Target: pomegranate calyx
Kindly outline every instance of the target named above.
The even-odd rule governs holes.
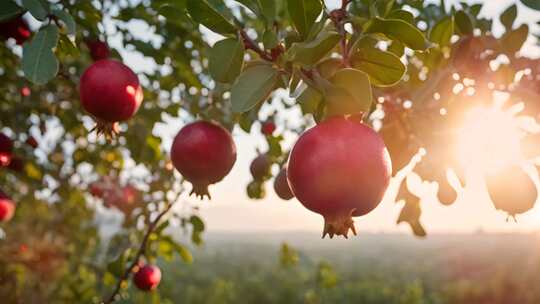
[[[211,199],[211,196],[208,190],[208,184],[192,183],[193,187],[191,193],[190,191],[190,196],[194,194],[195,194],[196,197],[202,200],[205,196],[209,198],[207,199]]]
[[[324,238],[328,234],[331,239],[336,235],[340,235],[348,239],[349,228],[356,237],[357,233],[354,224],[354,220],[353,222],[352,216],[355,210],[356,209],[352,209],[349,214],[345,216],[329,217],[328,216],[324,217],[325,222],[324,227],[322,238]]]
[[[96,121],[96,125],[90,132],[96,131],[97,136],[99,137],[102,135],[104,135],[107,141],[112,141],[119,133],[119,126],[118,122],[113,122],[113,123],[100,120],[94,117]]]

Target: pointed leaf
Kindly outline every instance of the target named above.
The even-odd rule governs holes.
[[[368,74],[372,84],[378,86],[390,86],[395,84],[400,81],[404,74],[406,69],[405,66],[398,57],[391,53],[374,48],[363,48],[354,54],[351,59],[351,63],[353,67],[362,71]]]
[[[517,15],[517,8],[516,4],[513,4],[504,11],[500,16],[500,20],[503,25],[506,29],[507,31],[512,29],[512,27],[516,19]]]
[[[244,53],[244,45],[240,40],[233,38],[229,38],[217,42],[210,51],[209,60],[209,72],[216,81],[226,83],[231,83],[237,78],[241,71],[243,63]]]
[[[58,62],[52,50],[57,45],[58,39],[58,28],[54,25],[51,24],[44,27],[37,33],[33,40],[25,44],[23,48],[23,59],[22,66],[26,78],[37,84],[44,84],[54,77],[55,77],[58,71]]]
[[[521,0],[522,3],[526,6],[530,8],[535,10],[539,10],[540,12],[540,1],[536,0]]]
[[[53,10],[53,14],[61,20],[65,26],[67,34],[74,35],[76,31],[76,24],[72,16],[67,12],[63,10]]]
[[[236,80],[231,90],[231,94],[232,110],[239,113],[248,111],[249,110],[259,103],[264,101],[277,86],[279,77],[278,71],[270,65],[256,65],[246,69]]]
[[[188,0],[187,4],[187,8],[188,12],[193,20],[194,21],[201,24],[205,26],[209,29],[217,33],[225,35],[230,34],[234,34],[237,30],[235,26],[231,23],[213,7],[205,0]]]
[[[520,50],[527,39],[529,32],[529,28],[527,24],[523,24],[515,30],[505,33],[501,38],[500,43],[503,49],[506,54],[513,55]]]
[[[465,35],[469,35],[473,33],[474,27],[472,18],[465,12],[461,10],[455,13],[455,21],[456,29],[460,34]]]
[[[322,10],[322,4],[320,0],[287,0],[287,6],[290,18],[291,18],[295,28],[302,37],[306,37],[315,21],[320,14]]]
[[[414,16],[411,12],[404,10],[393,10],[387,17],[387,19],[397,19],[402,20],[410,24],[414,24]]]

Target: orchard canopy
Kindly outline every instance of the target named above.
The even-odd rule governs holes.
[[[537,41],[540,32],[534,22],[540,21],[540,1],[522,0],[506,8],[495,20],[484,17],[482,2],[403,0],[92,0],[2,0],[0,4],[0,216],[3,238],[0,244],[0,295],[10,303],[25,302],[23,287],[45,274],[54,279],[37,293],[40,304],[60,298],[66,301],[109,303],[127,295],[128,278],[141,290],[154,290],[162,277],[158,267],[152,266],[157,258],[193,260],[187,243],[202,244],[205,225],[196,208],[185,202],[214,198],[209,204],[219,204],[219,197],[212,196],[212,185],[223,181],[236,161],[237,134],[249,133],[266,141],[248,169],[253,181],[229,191],[242,191],[253,200],[262,200],[269,190],[324,217],[324,234],[348,237],[357,232],[352,218],[369,215],[387,192],[390,182],[396,185],[395,201],[404,201],[397,223],[407,223],[417,237],[427,235],[421,223],[421,195],[410,190],[412,184],[434,184],[441,205],[454,203],[471,177],[483,179],[494,208],[506,212],[511,220],[533,208],[537,199],[539,180],[535,165],[540,152],[540,62]],[[105,242],[96,213],[104,209],[113,209],[122,215],[122,228]],[[527,25],[516,22],[518,15],[525,10],[538,18]],[[183,126],[174,139],[165,130],[173,119]],[[169,235],[171,230],[183,230],[189,238],[181,241]],[[503,29],[494,33],[495,24]],[[143,61],[144,67],[132,65]]]

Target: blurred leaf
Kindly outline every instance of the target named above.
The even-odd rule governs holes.
[[[33,17],[40,21],[45,21],[48,15],[48,8],[47,3],[39,0],[22,0],[22,3],[25,8],[31,13]]]
[[[384,19],[377,17],[367,24],[366,33],[380,33],[385,35],[394,40],[398,40],[413,50],[425,50],[429,45],[422,33],[415,27],[405,21],[394,19]]]
[[[397,19],[402,20],[410,24],[414,24],[414,16],[411,12],[404,10],[395,10],[391,12],[390,13],[386,18],[389,19]]]
[[[473,31],[474,27],[472,18],[465,11],[461,10],[455,13],[455,19],[456,29],[460,34],[465,35],[469,35],[473,33]]]
[[[504,11],[500,16],[500,20],[503,25],[507,31],[511,30],[516,19],[517,15],[517,7],[514,3]]]
[[[271,92],[276,88],[279,74],[277,70],[271,66],[267,65],[257,65],[246,68],[236,80],[231,90],[231,94],[232,110],[238,113],[245,112],[267,99]]]
[[[521,0],[521,4],[522,3],[526,6],[530,8],[535,10],[539,10],[540,12],[540,1],[536,0]]]
[[[25,11],[24,10],[11,0],[4,0],[0,5],[0,22],[6,21],[11,19],[23,13]]]
[[[233,38],[229,38],[217,42],[210,51],[209,58],[209,69],[210,73],[215,80],[220,82],[227,83],[233,82],[237,78],[241,71],[243,65],[244,53],[244,46],[241,40]]]
[[[305,38],[306,37],[315,21],[320,14],[322,10],[322,4],[320,0],[287,0],[287,6],[290,17],[294,26],[300,35]]]
[[[53,14],[61,20],[64,24],[68,34],[73,35],[76,33],[76,24],[72,16],[67,12],[63,10],[53,10]]]
[[[430,40],[435,43],[442,47],[445,46],[449,46],[451,43],[451,38],[454,33],[454,16],[450,16],[442,19],[435,24],[430,33]]]
[[[23,50],[23,61],[22,66],[26,78],[37,84],[43,84],[55,77],[58,71],[58,62],[52,50],[52,49],[56,47],[58,40],[58,28],[54,25],[49,25],[40,29],[40,30],[35,36],[32,41],[25,43]]]
[[[523,24],[515,30],[507,32],[501,37],[500,44],[505,53],[513,56],[517,52],[520,50],[527,39],[529,32],[529,28],[527,24]]]
[[[277,36],[274,30],[270,29],[268,30],[266,30],[263,35],[263,44],[266,50],[267,49],[271,49],[275,47],[279,44],[279,41]]]
[[[394,85],[401,80],[405,72],[406,68],[399,58],[392,53],[379,50],[375,48],[362,48],[351,57],[351,65],[355,68],[364,72],[368,75],[372,84],[378,86],[390,86]]]
[[[237,31],[236,27],[231,23],[213,7],[205,0],[187,0],[187,9],[192,19],[197,23],[199,23],[205,26],[211,30],[217,33],[225,35],[230,34],[235,34]]]

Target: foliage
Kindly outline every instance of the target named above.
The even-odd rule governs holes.
[[[538,97],[539,62],[520,56],[519,51],[530,33],[527,25],[515,25],[515,7],[511,7],[500,16],[506,29],[502,37],[494,37],[491,31],[492,21],[480,16],[481,4],[446,7],[417,0],[365,0],[343,1],[343,6],[332,10],[319,0],[241,1],[201,0],[173,1],[80,1],[4,0],[0,5],[0,23],[21,15],[31,22],[33,37],[21,46],[8,39],[0,45],[0,103],[1,131],[15,141],[15,155],[25,162],[19,170],[0,169],[0,185],[18,205],[14,220],[2,226],[6,235],[0,246],[0,296],[8,302],[98,302],[110,292],[128,265],[138,261],[137,247],[147,235],[143,258],[150,262],[157,258],[193,260],[185,244],[166,233],[180,227],[194,244],[201,244],[204,225],[195,208],[174,209],[158,222],[152,222],[184,193],[184,182],[173,170],[156,127],[175,116],[182,120],[205,119],[217,121],[230,130],[237,126],[248,133],[257,121],[284,120],[286,115],[275,109],[289,109],[300,105],[303,115],[297,128],[290,130],[284,125],[281,134],[265,136],[272,163],[284,167],[288,153],[283,147],[284,134],[297,133],[330,115],[359,114],[383,134],[397,171],[406,165],[420,147],[428,152],[416,170],[426,180],[440,179],[440,171],[457,164],[443,152],[448,144],[439,137],[452,117],[475,104],[466,89],[454,94],[454,87],[474,78],[476,94],[492,93],[493,88],[512,94],[511,103],[520,101],[522,96]],[[80,75],[91,62],[86,42],[94,38],[109,43],[116,59],[136,54],[152,64],[137,70],[144,92],[144,103],[135,117],[120,124],[121,134],[110,143],[90,132],[95,123],[80,107],[77,87]],[[123,225],[110,240],[100,236],[98,218],[107,202],[88,193],[92,184],[108,177],[119,187],[133,185],[141,194],[134,209],[123,213]],[[410,223],[415,231],[424,231],[419,222],[420,212],[408,212],[399,220]],[[218,298],[229,297],[229,282],[216,282],[215,291]],[[332,272],[323,265],[318,269],[322,281],[334,281]],[[504,55],[508,60],[493,70],[489,63]],[[30,137],[38,140],[39,146],[35,149],[25,143]],[[220,41],[210,44],[208,30],[219,36]],[[121,296],[128,296],[125,282],[120,281]],[[257,181],[255,191],[260,198],[263,181]],[[537,114],[537,108],[527,102],[526,111]],[[272,115],[263,118],[261,108],[270,108]],[[529,8],[539,9],[535,2],[522,0]],[[530,77],[517,77],[528,68]],[[31,95],[21,93],[24,88],[30,88]]]

